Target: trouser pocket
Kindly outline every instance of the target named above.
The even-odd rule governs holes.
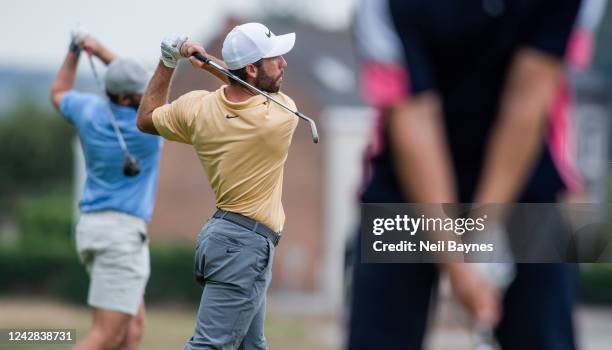
[[[216,349],[233,349],[238,347],[248,331],[251,324],[261,308],[271,276],[271,267],[274,248],[267,239],[254,232],[222,219],[211,219],[198,237],[196,245],[195,268],[195,279],[204,286],[198,316],[198,320],[195,332],[187,348],[198,348],[198,344],[207,344]]]

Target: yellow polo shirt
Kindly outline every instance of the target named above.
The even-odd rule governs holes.
[[[277,232],[282,231],[285,218],[283,207],[281,203],[284,167],[292,137],[298,122],[294,115],[259,94],[241,102],[231,102],[226,99],[223,86],[214,92],[202,91],[192,91],[182,96],[173,102],[157,108],[153,113],[153,120],[155,127],[161,136],[167,139],[193,145],[216,197],[216,204],[219,208],[244,215],[260,222]],[[295,104],[292,99],[282,93],[270,94],[291,108],[295,109]]]

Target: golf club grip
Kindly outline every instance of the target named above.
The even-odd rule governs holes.
[[[200,53],[199,52],[195,52],[192,56],[193,56],[197,59],[205,63],[209,64],[210,60],[210,59],[204,56]]]

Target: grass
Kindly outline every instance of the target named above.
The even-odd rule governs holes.
[[[37,300],[22,298],[11,298],[5,297],[0,299],[0,329],[29,328],[40,328],[77,329],[77,340],[86,335],[91,322],[90,310],[86,307],[70,305],[48,300]],[[197,305],[190,309],[184,305],[177,306],[171,305],[150,307],[147,311],[147,321],[142,349],[160,350],[181,349],[188,338],[192,335]],[[326,344],[326,340],[319,336],[319,329],[333,325],[333,320],[312,317],[298,316],[292,316],[269,313],[266,322],[266,336],[268,340],[270,349],[315,350],[327,350],[338,347]],[[50,350],[69,349],[71,345],[8,345],[0,343],[0,350]]]

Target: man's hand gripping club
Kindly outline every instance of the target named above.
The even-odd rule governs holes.
[[[224,75],[213,69],[208,65],[192,56],[196,52],[210,59],[225,68],[226,66],[222,60],[208,54],[201,44],[190,40],[188,36],[184,35],[178,35],[165,38],[161,43],[161,56],[160,58],[164,65],[169,68],[175,68],[179,60],[186,58],[188,58],[193,67],[199,69],[203,69],[214,75],[225,83],[229,83],[229,79]]]
[[[189,40],[188,36],[184,35],[167,37],[160,44],[161,52],[160,62],[151,79],[144,94],[141,105],[138,111],[137,124],[138,128],[143,132],[151,134],[158,135],[152,119],[153,111],[167,102],[170,82],[175,68],[180,60],[188,57],[193,67],[206,70],[221,80],[225,83],[230,83],[226,76],[207,65],[201,62],[191,55],[197,52],[208,57],[224,67],[226,67],[225,63],[217,58],[208,54],[200,44]]]

